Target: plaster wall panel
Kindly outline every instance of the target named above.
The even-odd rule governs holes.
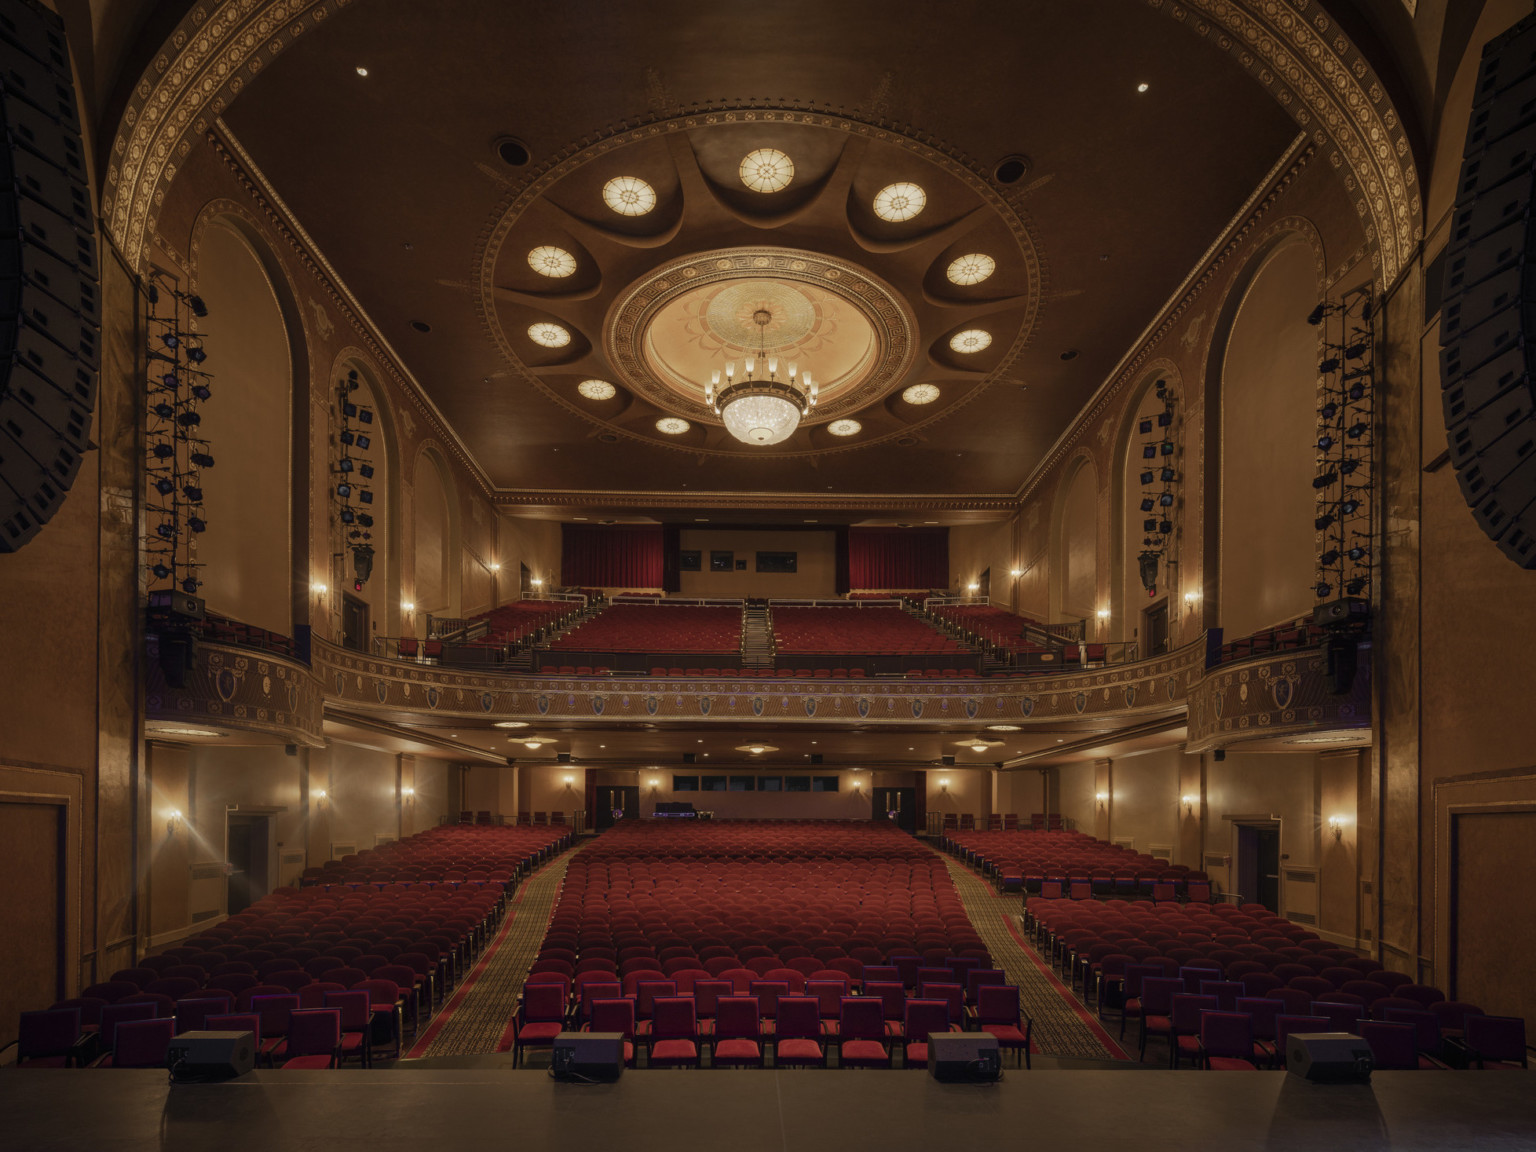
[[[1100,511],[1095,469],[1086,463],[1073,474],[1062,508],[1061,537],[1062,574],[1061,593],[1061,619],[1088,619],[1092,628],[1098,606],[1098,521]],[[1097,638],[1105,638],[1097,632],[1090,632]]]
[[[641,772],[641,815],[653,813],[658,802],[689,801],[700,811],[712,811],[719,819],[816,819],[869,820],[872,815],[871,789],[873,772],[814,768],[786,773],[795,776],[824,776],[838,778],[838,790],[833,792],[741,791],[676,791],[673,784],[675,775],[779,775],[773,770],[756,773],[698,770],[693,766],[671,766],[654,772]],[[654,790],[647,784],[652,778],[660,782]],[[910,780],[891,785],[901,786]]]
[[[1093,835],[1098,807],[1094,799],[1096,774],[1093,762],[1084,761],[1062,765],[1052,769],[1052,810],[1062,815],[1064,825]]]
[[[148,932],[152,942],[187,926],[191,923],[190,892],[190,868],[192,853],[192,840],[187,820],[191,807],[189,772],[190,754],[185,747],[155,742],[148,746],[149,791],[147,809]],[[182,818],[175,821],[175,813],[180,813]]]
[[[683,529],[679,534],[681,549],[701,552],[701,571],[680,573],[680,595],[734,597],[836,597],[836,554],[834,533],[827,531],[711,531],[700,529]],[[757,552],[796,552],[798,570],[794,573],[761,573],[756,570]],[[711,572],[711,552],[731,552],[736,562],[746,561],[745,571]]]
[[[1189,759],[1174,747],[1129,758],[1116,759],[1113,766],[1113,817],[1110,839],[1134,838],[1136,852],[1149,853],[1152,846],[1176,847],[1181,809],[1178,803],[1182,761]]]

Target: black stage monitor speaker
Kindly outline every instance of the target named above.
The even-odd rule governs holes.
[[[167,1063],[173,1081],[179,1083],[206,1082],[230,1079],[248,1073],[254,1068],[255,1038],[250,1031],[188,1031],[172,1040],[167,1052]]]
[[[928,1070],[933,1078],[942,1082],[959,1082],[982,1083],[1000,1080],[1002,1072],[1000,1049],[997,1039],[988,1033],[937,1033],[929,1035],[928,1048]]]
[[[1291,1033],[1287,1039],[1286,1066],[1289,1072],[1310,1081],[1321,1083],[1356,1083],[1368,1081],[1373,1068],[1373,1055],[1368,1043],[1359,1037],[1348,1033]]]
[[[585,1082],[617,1080],[622,1073],[624,1065],[624,1036],[620,1033],[560,1032],[555,1039],[551,1056],[551,1071],[556,1079]]]

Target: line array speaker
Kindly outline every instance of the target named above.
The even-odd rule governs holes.
[[[1440,359],[1443,409],[1450,457],[1460,486],[1478,524],[1506,555],[1528,569],[1536,566],[1536,390],[1533,386],[1532,356],[1536,353],[1536,218],[1532,214],[1536,186],[1536,19],[1533,15],[1487,45],[1479,69],[1444,269]]]
[[[89,449],[99,370],[100,287],[94,215],[63,25],[58,16],[34,0],[21,0],[0,10],[0,552],[15,551],[28,542],[57,511],[79,471],[83,453]]]

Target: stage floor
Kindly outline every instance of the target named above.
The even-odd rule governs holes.
[[[1377,1072],[1369,1085],[1320,1086],[1280,1073],[1009,1071],[997,1086],[942,1085],[920,1072],[759,1071],[629,1072],[616,1084],[589,1086],[555,1083],[544,1072],[438,1069],[311,1072],[260,1071],[226,1084],[171,1087],[157,1071],[6,1071],[0,1075],[0,1141],[8,1150],[163,1149],[175,1152],[297,1152],[301,1150],[495,1148],[563,1149],[622,1148],[636,1152],[726,1149],[732,1152],[841,1152],[968,1147],[1147,1150],[1235,1150],[1536,1149],[1536,1081],[1521,1072]]]

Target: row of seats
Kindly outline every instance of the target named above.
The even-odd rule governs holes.
[[[551,644],[552,651],[740,653],[743,611],[738,607],[671,606],[667,605],[614,604],[576,626]]]
[[[1028,627],[1042,628],[1038,622],[991,605],[968,604],[964,605],[937,605],[927,609],[932,615],[948,623],[968,636],[993,647],[1014,653],[1044,650],[1045,646],[1029,638],[1027,631]]]
[[[500,647],[516,645],[526,640],[539,638],[547,630],[560,627],[579,613],[581,609],[578,602],[530,599],[522,599],[499,607],[491,611],[471,618],[471,625],[484,621],[488,628],[486,635],[468,643],[475,646]]]
[[[355,888],[368,885],[381,889],[388,885],[426,885],[496,884],[502,886],[570,844],[571,831],[564,824],[564,814],[559,814],[559,827],[515,827],[490,824],[488,811],[471,823],[462,812],[460,824],[440,826],[404,839],[328,861],[323,866],[304,870],[300,884],[340,884]]]
[[[1031,817],[1031,828],[981,828],[946,827],[941,847],[999,883],[1001,890],[1075,899],[1112,896],[1171,900],[1180,897],[1207,903],[1211,897],[1207,874],[1075,831],[1039,827],[1050,818],[1038,814]]]
[[[941,654],[966,652],[963,645],[900,608],[807,607],[782,606],[771,608],[771,622],[776,651],[782,654],[819,653],[873,655],[896,654]]]

